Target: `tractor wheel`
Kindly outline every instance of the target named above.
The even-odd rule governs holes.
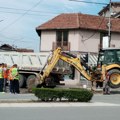
[[[54,79],[51,75],[50,77],[45,78],[45,83],[44,81],[43,87],[48,88],[52,88],[56,87],[56,84]]]
[[[113,69],[109,71],[108,74],[110,75],[109,82],[109,86],[112,88],[119,88],[120,86],[120,70],[116,69]]]

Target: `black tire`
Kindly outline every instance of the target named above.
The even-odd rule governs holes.
[[[52,76],[48,76],[50,77],[45,78],[45,82],[43,83],[43,87],[46,88],[55,88],[56,86],[56,84],[54,78]]]
[[[29,92],[31,92],[33,87],[35,87],[35,80],[36,76],[34,75],[29,75],[26,82],[27,86]]]
[[[119,88],[120,86],[120,70],[116,69],[113,69],[108,72],[108,73],[110,77],[109,80],[108,85],[112,88]]]
[[[26,78],[23,74],[19,74],[19,79],[20,77],[19,82],[19,86],[20,88],[24,88],[26,85]]]

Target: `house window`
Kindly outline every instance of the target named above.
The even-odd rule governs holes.
[[[104,32],[100,33],[100,48],[105,48],[109,47],[109,42],[108,33],[107,32]]]
[[[63,46],[67,46],[68,44],[68,31],[66,30],[60,30],[56,32],[56,36],[57,40],[56,38],[57,46],[62,47]]]

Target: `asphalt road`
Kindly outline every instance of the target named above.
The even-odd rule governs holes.
[[[43,108],[43,107],[38,108],[34,107],[30,108],[17,108],[19,107],[11,108],[0,108],[0,119],[3,120],[118,120],[120,119],[119,110],[120,112],[120,107],[113,107],[115,106],[109,107],[111,106],[103,107],[105,106],[100,107],[94,106],[89,107],[85,106],[87,107],[49,107],[49,108],[47,107]]]
[[[0,103],[0,119],[3,120],[119,120],[120,118],[119,111],[120,113],[120,94],[113,94],[109,95],[95,94],[93,98],[90,103],[27,103],[10,103],[6,104]],[[3,93],[5,94],[0,93],[0,102],[5,100],[9,101],[10,100],[37,100],[37,98],[32,94],[15,94]]]

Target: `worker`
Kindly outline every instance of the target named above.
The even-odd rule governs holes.
[[[3,92],[3,86],[4,82],[3,73],[3,64],[0,64],[0,92]]]
[[[110,88],[108,84],[109,82],[109,78],[110,76],[108,72],[106,72],[105,75],[105,77],[103,89],[103,94],[110,94]]]
[[[20,93],[19,86],[19,75],[18,71],[17,64],[14,64],[11,72],[13,80],[12,84],[13,86],[12,85],[13,93],[15,93],[19,94]]]
[[[4,82],[4,92],[7,92],[6,87],[7,83],[8,73],[7,64],[4,64],[3,68],[3,72]]]
[[[101,73],[102,69],[100,64],[98,64],[96,68],[96,73],[101,75]],[[98,88],[102,88],[103,86],[103,82],[97,81],[96,82],[96,90]],[[98,79],[100,79],[99,76]]]
[[[9,87],[10,93],[13,93],[13,80],[12,73],[13,65],[8,71],[8,75]]]

